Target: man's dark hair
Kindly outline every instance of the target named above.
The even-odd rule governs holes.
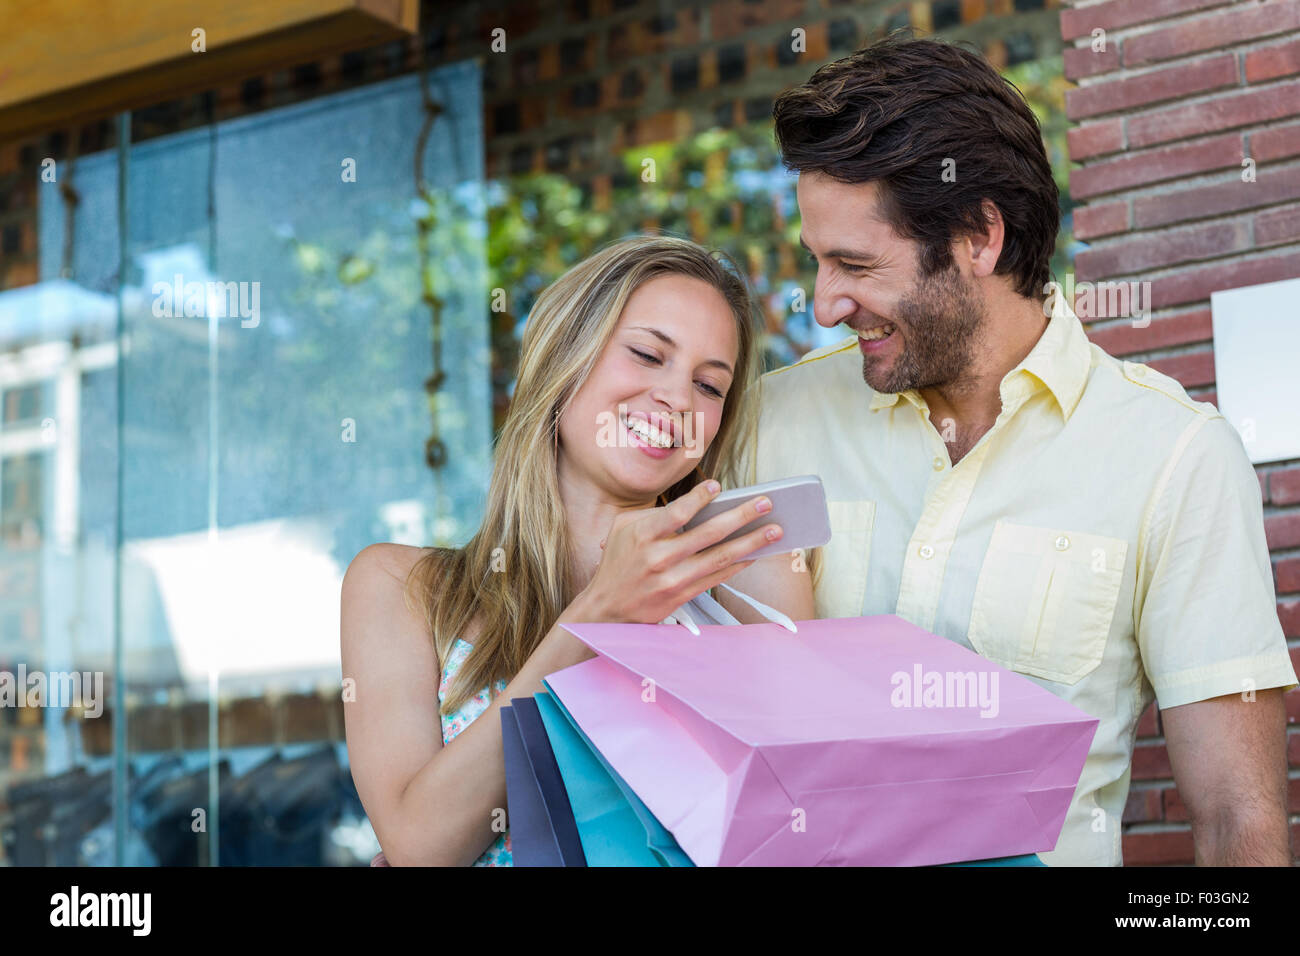
[[[1028,298],[1043,296],[1060,221],[1059,198],[1037,120],[1019,90],[977,53],[947,42],[895,33],[851,55],[820,67],[806,83],[782,93],[774,103],[775,132],[785,166],[792,170],[820,172],[846,184],[877,182],[882,214],[899,236],[920,242],[920,274],[928,276],[952,266],[950,243],[956,236],[984,228],[982,201],[989,200],[1000,210],[1005,226],[1004,244],[994,273],[1012,275],[1016,292]],[[955,161],[955,182],[941,179],[947,159]]]

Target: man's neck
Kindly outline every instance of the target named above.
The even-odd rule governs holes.
[[[930,420],[945,443],[952,465],[964,457],[993,425],[1002,409],[1000,386],[1004,377],[1025,359],[1040,339],[1049,322],[1038,302],[1009,294],[987,304],[988,317],[982,339],[976,345],[970,370],[956,382],[918,390],[929,407]]]

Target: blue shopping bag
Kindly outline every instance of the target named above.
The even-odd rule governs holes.
[[[556,697],[548,693],[540,693],[534,696],[563,780],[588,866],[689,867],[694,865],[669,833],[592,745]]]

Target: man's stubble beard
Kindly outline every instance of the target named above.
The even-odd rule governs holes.
[[[876,392],[891,393],[953,385],[960,382],[970,367],[984,317],[983,306],[968,283],[954,267],[921,279],[899,303],[896,312],[896,327],[902,332],[901,322],[907,327],[904,347],[884,377],[875,372],[878,361],[871,356],[863,355],[863,379]]]

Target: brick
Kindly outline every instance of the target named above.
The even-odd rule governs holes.
[[[1231,52],[1188,64],[1181,64],[1137,75],[1129,75],[1066,91],[1066,112],[1069,119],[1076,120],[1089,116],[1121,110],[1127,110],[1163,101],[1185,98],[1191,95],[1238,84],[1238,70],[1235,57]]]
[[[632,131],[629,139],[624,145],[631,146],[680,140],[690,129],[690,115],[684,111],[663,111],[647,117],[639,117],[632,126]]]
[[[697,44],[702,40],[699,9],[688,8],[611,26],[607,34],[606,62],[614,65],[630,58],[649,54],[680,51]]]
[[[538,29],[540,10],[533,5],[513,4],[506,9],[485,11],[479,17],[479,31],[484,38],[490,37],[493,29],[502,28],[506,30],[508,44],[517,43]]]
[[[1171,191],[1136,198],[1133,203],[1135,229],[1145,229],[1195,219],[1199,219],[1264,206],[1270,206],[1300,198],[1300,169],[1266,169],[1258,171],[1254,182],[1245,182],[1238,173],[1224,182]]]
[[[1300,0],[1279,0],[1251,8],[1219,12],[1151,31],[1125,40],[1123,54],[1125,66],[1164,60],[1213,49],[1219,49],[1256,39],[1300,29]]]
[[[1133,823],[1156,822],[1162,820],[1161,792],[1158,788],[1131,788],[1126,801],[1122,816],[1122,823]]]
[[[1300,593],[1300,558],[1291,558],[1277,561],[1273,564],[1276,594],[1289,594]]]
[[[1287,756],[1289,766],[1293,768],[1300,767],[1300,734],[1296,733],[1288,733]],[[1295,832],[1293,828],[1293,837]]]
[[[1152,151],[1125,155],[1091,164],[1070,173],[1070,194],[1077,200],[1136,186],[1213,171],[1227,167],[1239,167],[1244,156],[1241,138],[1239,134],[1227,134],[1197,143],[1175,145]]]
[[[1150,360],[1147,364],[1152,368],[1176,379],[1186,388],[1210,384],[1215,381],[1214,354],[1212,348],[1207,350]]]
[[[1081,78],[1099,75],[1118,68],[1120,63],[1118,46],[1109,45],[1104,52],[1094,51],[1090,44],[1080,47],[1067,47],[1064,51],[1064,73],[1068,80],[1075,81]]]
[[[1124,232],[1129,228],[1129,205],[1127,200],[1107,203],[1093,204],[1075,209],[1073,216],[1073,234],[1079,239],[1089,239]]]
[[[1088,335],[1091,341],[1113,356],[1123,356],[1168,347],[1212,340],[1212,320],[1210,309],[1199,309],[1151,319],[1150,325],[1143,328],[1135,327],[1130,320],[1100,328],[1088,328]]]
[[[1182,800],[1176,787],[1163,791],[1163,805],[1164,819],[1168,822],[1186,822],[1190,820],[1186,805]]]
[[[1078,253],[1075,258],[1076,276],[1085,281],[1120,275],[1134,275],[1145,271],[1236,252],[1249,250],[1253,245],[1247,220],[1238,219],[1142,235]]]
[[[1300,155],[1300,122],[1286,125],[1276,125],[1264,130],[1250,134],[1250,144],[1251,154],[1259,164],[1293,156]]]
[[[805,40],[806,50],[799,56],[803,62],[814,63],[820,63],[830,58],[829,35],[829,29],[827,23],[823,22],[807,26]],[[792,39],[787,33],[783,41],[788,47]]]
[[[1300,204],[1270,210],[1257,214],[1254,219],[1254,230],[1256,244],[1261,246],[1300,240]]]
[[[1069,129],[1067,133],[1067,144],[1070,158],[1076,161],[1116,152],[1124,148],[1123,121],[1119,117],[1108,120],[1086,124]]]
[[[1300,638],[1300,600],[1279,601],[1277,605],[1279,620],[1282,625],[1284,633],[1287,638]]]
[[[1007,67],[1007,53],[1006,46],[1002,40],[994,39],[985,46],[982,52],[993,68],[999,72],[1003,72]]]
[[[1138,24],[1150,22],[1201,9],[1228,5],[1231,0],[1109,0],[1105,2],[1079,7],[1062,9],[1060,18],[1062,37],[1067,41],[1090,35],[1095,28],[1101,28],[1108,31]]]
[[[1195,104],[1176,106],[1128,118],[1127,131],[1129,148],[1138,148],[1238,127],[1270,122],[1289,116],[1300,114],[1300,80],[1261,89],[1253,89],[1227,94]]]
[[[712,39],[717,40],[730,38],[764,25],[802,17],[806,13],[804,0],[766,0],[762,3],[749,3],[744,0],[724,0],[711,7],[711,21]]]
[[[538,69],[537,76],[539,80],[544,82],[560,78],[561,68],[558,43],[546,43],[538,49]]]
[[[1264,520],[1267,544],[1270,551],[1296,547],[1300,547],[1300,511],[1286,513],[1267,515]]]
[[[1132,780],[1166,779],[1172,776],[1167,750],[1164,744],[1146,744],[1138,743],[1134,749],[1132,761]]]
[[[1278,505],[1287,505],[1300,503],[1300,466],[1295,466],[1275,471],[1269,477],[1270,489],[1269,496],[1272,503]]]
[[[1286,720],[1288,724],[1300,724],[1300,688],[1296,688],[1284,694],[1284,702],[1286,713]]]
[[[1193,864],[1195,856],[1194,842],[1190,829],[1177,829],[1145,832],[1125,832],[1122,837],[1123,863],[1128,866]]]
[[[1206,300],[1212,292],[1283,280],[1300,275],[1300,251],[1251,259],[1246,261],[1234,260],[1221,263],[1203,265],[1152,280],[1151,308],[1158,309]]]
[[[1255,83],[1300,73],[1300,39],[1295,39],[1281,44],[1250,51],[1245,56],[1245,74],[1247,82]]]
[[[1259,482],[1262,504],[1269,504],[1267,488],[1267,475],[1262,471],[1257,469],[1257,477]]]

